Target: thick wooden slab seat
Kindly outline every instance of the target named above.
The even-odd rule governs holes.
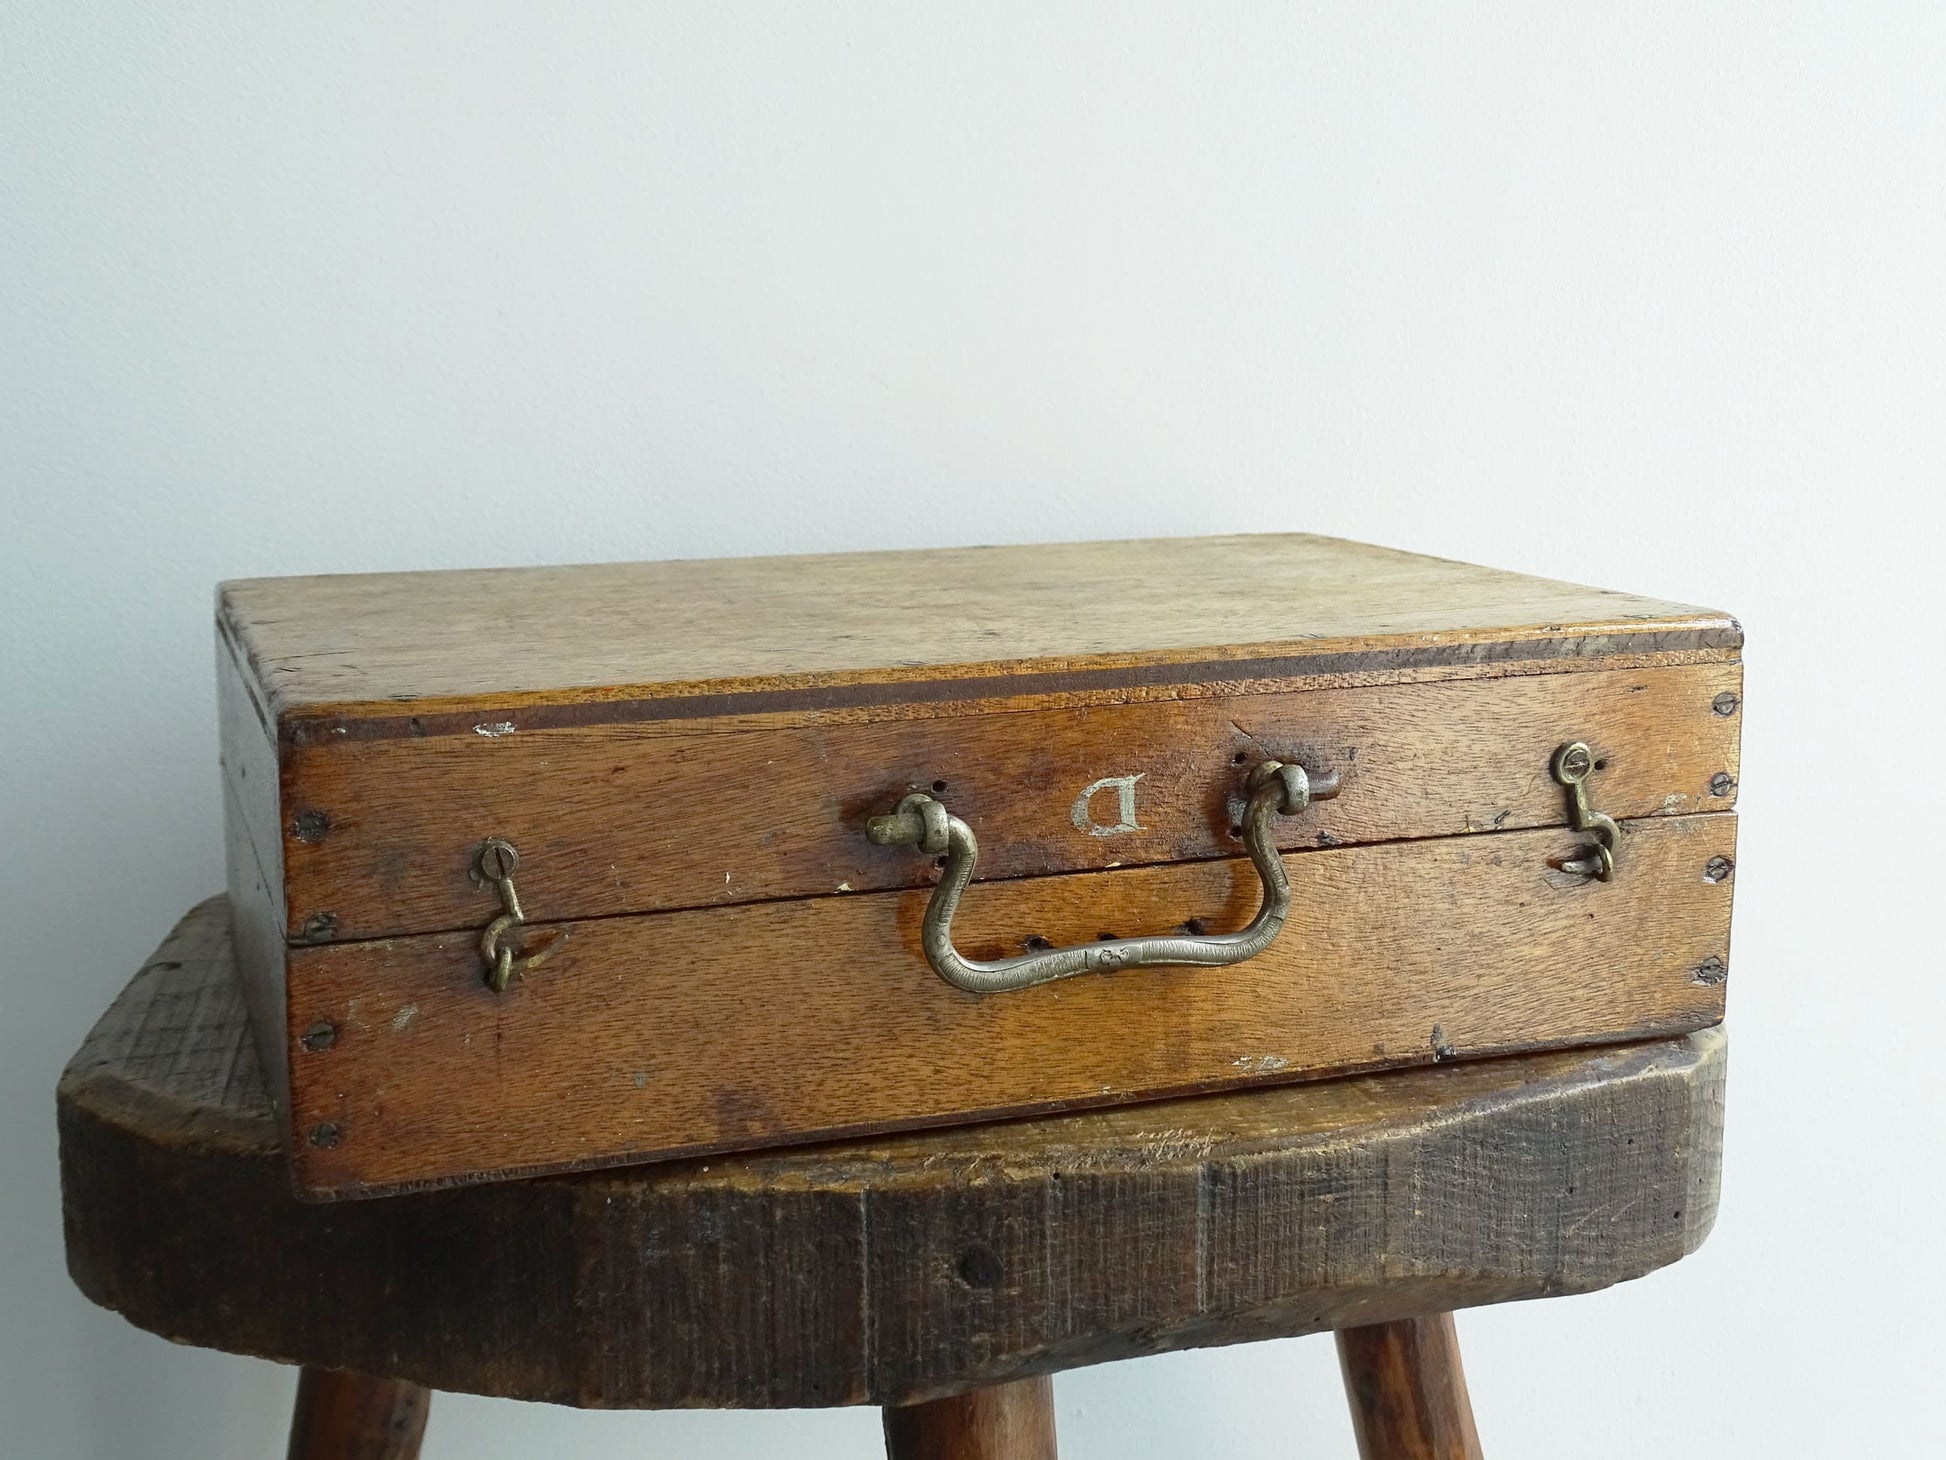
[[[1373,1324],[1472,1305],[1593,1290],[1673,1262],[1701,1242],[1716,1211],[1725,1040],[1718,1030],[1638,1045],[1475,1062],[972,1129],[323,1205],[295,1201],[231,964],[228,908],[215,898],[188,916],[90,1035],[60,1082],[61,1155],[70,1271],[90,1298],[175,1341],[455,1390],[587,1406],[810,1406],[909,1403],[1123,1356]],[[518,1087],[453,1091],[489,1122]]]

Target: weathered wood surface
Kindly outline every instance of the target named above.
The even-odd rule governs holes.
[[[1439,1313],[1339,1330],[1336,1339],[1361,1460],[1483,1460],[1462,1366],[1452,1314]]]
[[[987,1387],[914,1405],[888,1407],[882,1412],[888,1460],[1058,1460],[1052,1379],[1040,1376]]]
[[[289,1460],[417,1460],[428,1417],[431,1395],[424,1387],[403,1381],[307,1368],[300,1374],[287,1453]]]
[[[841,1146],[321,1206],[294,1202],[233,975],[221,899],[192,913],[91,1034],[60,1084],[62,1167],[70,1271],[89,1297],[172,1339],[327,1368],[387,1374],[437,1388],[609,1407],[901,1404],[1123,1356],[1368,1324],[1462,1306],[1594,1289],[1671,1263],[1701,1242],[1716,1212],[1725,1043],[1720,1031],[1620,1048],[1458,1064],[1251,1093]],[[520,1092],[478,1091],[485,1112]]]
[[[1384,686],[718,734],[646,742],[637,726],[615,725],[362,741],[329,738],[285,748],[281,810],[264,732],[245,714],[224,744],[234,789],[267,873],[288,867],[278,919],[308,942],[478,928],[495,907],[473,864],[484,836],[505,836],[525,853],[519,882],[530,919],[551,921],[926,885],[935,875],[927,858],[868,843],[863,825],[914,789],[934,792],[979,834],[981,880],[1239,855],[1238,823],[1248,769],[1270,757],[1341,777],[1340,794],[1275,827],[1286,849],[1565,825],[1565,797],[1547,770],[1559,743],[1585,737],[1604,764],[1591,789],[1605,812],[1623,819],[1732,809],[1741,716],[1721,712],[1741,691],[1740,663],[1643,670],[1530,675],[1401,688]],[[1132,824],[1123,822],[1116,778],[1131,778]]]
[[[533,727],[593,703],[605,719],[734,713],[1029,693],[1050,675],[1065,689],[1266,679],[1619,654],[1730,654],[1742,641],[1736,622],[1717,612],[1313,536],[1244,536],[474,571],[246,580],[223,585],[218,613],[265,689],[269,709],[287,733],[300,720],[329,735],[469,732],[483,706],[506,709]]]
[[[970,995],[937,978],[919,952],[925,890],[571,923],[546,964],[500,994],[484,987],[473,933],[294,950],[289,967],[295,1178],[308,1196],[354,1196],[412,1185],[780,1144],[1272,1083],[1325,1074],[1681,1033],[1723,1018],[1732,882],[1711,879],[1711,861],[1735,857],[1733,815],[1629,822],[1618,878],[1606,884],[1554,869],[1579,849],[1573,835],[1550,830],[1413,841],[1285,855],[1295,911],[1280,938],[1234,969],[1125,969],[993,996]],[[1244,926],[1262,896],[1248,861],[1191,863],[981,885],[962,904],[955,939],[975,957],[1020,951],[1029,934],[1060,944],[1167,933],[1195,916],[1217,930]],[[329,1044],[305,1048],[307,1031],[329,1028]]]

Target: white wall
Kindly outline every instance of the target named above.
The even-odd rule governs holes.
[[[1913,1455],[1935,1446],[1942,1177],[1938,566],[1946,456],[1946,10],[1936,5],[478,5],[93,4],[15,0],[0,10],[0,867],[0,1455],[246,1457],[279,1454],[291,1371],[167,1345],[84,1303],[62,1273],[51,1090],[66,1054],[179,911],[221,883],[209,588],[247,574],[1306,528],[1730,608],[1747,622],[1749,675],[1727,1168],[1720,1226],[1697,1258],[1612,1293],[1462,1316],[1477,1411],[1494,1457]],[[1059,1381],[1069,1459],[1350,1453],[1328,1339],[1114,1364]],[[427,1457],[867,1456],[875,1415],[598,1415],[442,1396]]]

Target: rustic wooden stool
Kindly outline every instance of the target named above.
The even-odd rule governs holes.
[[[1336,1330],[1359,1443],[1365,1457],[1465,1457],[1479,1454],[1449,1313],[1456,1307],[1592,1290],[1671,1263],[1701,1243],[1716,1210],[1725,1042],[1719,1031],[1631,1046],[1475,1062],[987,1127],[325,1205],[295,1202],[233,974],[226,903],[214,898],[188,916],[87,1038],[60,1082],[61,1153],[70,1272],[89,1298],[170,1339],[303,1365],[289,1454],[302,1460],[414,1456],[433,1388],[597,1407],[884,1405],[887,1451],[897,1457],[1053,1457],[1052,1373],[1094,1362],[1189,1347]],[[519,1089],[464,1091],[484,1122]]]

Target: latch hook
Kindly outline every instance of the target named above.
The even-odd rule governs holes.
[[[526,922],[512,878],[520,861],[518,850],[505,838],[490,837],[481,845],[476,860],[476,871],[481,880],[493,885],[500,896],[503,912],[488,923],[478,943],[486,967],[485,982],[495,993],[504,993],[511,980],[543,962],[566,936],[564,930],[557,930],[547,943],[520,954],[506,940],[509,933]]]
[[[1555,751],[1551,767],[1553,778],[1567,790],[1571,822],[1574,830],[1589,838],[1592,855],[1562,863],[1562,870],[1608,882],[1613,876],[1620,837],[1619,826],[1613,818],[1592,806],[1586,781],[1597,765],[1586,742],[1576,741],[1564,744]]]

